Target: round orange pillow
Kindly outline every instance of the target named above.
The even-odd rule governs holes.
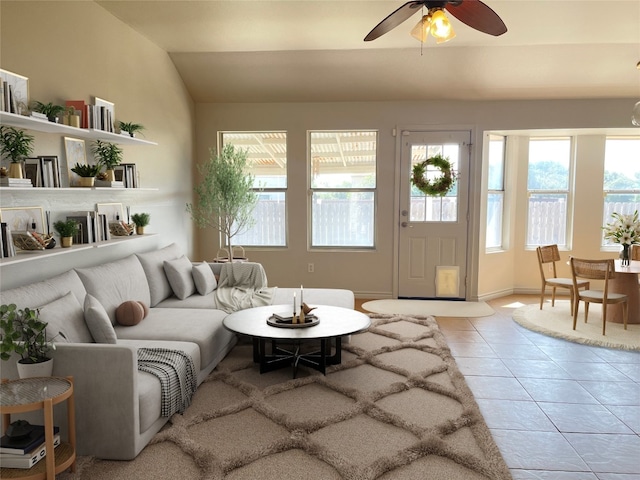
[[[120,325],[127,326],[133,326],[139,324],[145,316],[145,310],[142,304],[136,301],[126,301],[119,306],[116,310],[116,320]]]

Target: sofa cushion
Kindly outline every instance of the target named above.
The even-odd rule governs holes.
[[[145,318],[145,310],[141,302],[135,301],[125,301],[116,310],[116,320],[118,324],[125,326],[132,326],[137,324]]]
[[[93,343],[93,338],[85,322],[83,309],[82,307],[72,292],[69,292],[58,299],[38,307],[40,320],[47,323],[46,334],[47,341],[53,341],[56,343]]]
[[[178,298],[182,300],[192,295],[195,291],[194,280],[192,274],[193,265],[184,255],[176,259],[164,261],[164,270],[173,292]]]
[[[145,272],[148,282],[150,294],[150,306],[155,307],[161,301],[172,295],[172,290],[165,273],[164,268],[164,261],[178,258],[181,254],[178,246],[174,243],[167,246],[161,249],[145,253],[136,254]]]
[[[215,294],[215,290],[207,295],[193,295],[183,300],[181,300],[174,296],[169,297],[158,304],[155,308],[175,308],[216,309]]]
[[[84,310],[85,320],[95,342],[99,343],[116,344],[117,342],[117,337],[110,319],[105,310],[98,300],[90,294],[87,294],[84,306]]]
[[[135,255],[131,255],[125,258],[94,267],[75,269],[85,286],[87,293],[93,295],[105,309],[113,325],[116,323],[116,309],[124,302],[130,300],[141,301],[148,304],[150,300],[149,286],[141,263]]]
[[[70,291],[74,294],[80,305],[83,305],[86,291],[82,282],[77,274],[74,270],[70,270],[64,273],[45,280],[8,290],[0,291],[0,304],[16,304],[18,308],[24,309],[25,307],[33,309],[58,299],[65,295]]]
[[[214,291],[217,286],[217,281],[213,272],[208,263],[204,262],[200,264],[193,265],[192,274],[196,289],[200,295],[206,295]]]

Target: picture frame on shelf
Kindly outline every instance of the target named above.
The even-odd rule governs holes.
[[[42,173],[40,159],[38,158],[25,158],[23,164],[23,177],[31,180],[33,187],[42,187]]]
[[[58,156],[46,155],[44,156],[37,156],[40,162],[42,177],[42,187],[59,188],[62,186],[62,182],[60,170]]]
[[[0,110],[5,112],[17,114],[22,114],[27,111],[29,103],[29,78],[6,70],[0,69]]]
[[[70,170],[75,166],[76,162],[81,165],[87,165],[85,140],[69,137],[64,137],[65,152],[67,165],[69,187],[78,186],[80,177],[75,173]]]
[[[104,214],[108,222],[117,221],[123,221],[125,220],[123,207],[122,203],[97,203],[96,206],[99,214]]]
[[[34,230],[39,233],[46,232],[44,218],[43,208],[39,206],[29,206],[25,207],[16,207],[0,208],[0,221],[7,224],[8,228],[12,231],[32,231]]]

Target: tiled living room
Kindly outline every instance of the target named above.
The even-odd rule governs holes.
[[[387,462],[400,467],[413,447],[401,443],[415,434],[400,407],[414,400],[416,375],[430,373],[437,381],[418,383],[430,392],[460,399],[464,413],[443,401],[453,418],[438,433],[453,439],[449,444],[432,435],[418,447],[469,468],[456,478],[507,478],[492,449],[494,443],[514,479],[639,480],[640,465],[635,459],[640,444],[639,352],[572,343],[525,329],[511,318],[520,304],[536,304],[541,282],[534,246],[560,242],[559,274],[570,277],[569,257],[618,259],[619,245],[603,244],[602,229],[614,204],[631,212],[638,207],[639,129],[631,120],[640,97],[639,55],[640,1],[612,1],[618,23],[604,26],[608,39],[594,39],[593,25],[601,23],[602,5],[591,2],[557,1],[553,6],[557,21],[533,26],[541,2],[498,0],[484,3],[498,13],[509,30],[496,36],[478,31],[448,11],[457,36],[446,43],[418,42],[410,33],[421,12],[372,41],[363,41],[367,31],[405,3],[401,1],[84,1],[1,1],[0,6],[0,69],[28,79],[29,99],[63,105],[68,101],[111,103],[117,120],[145,125],[134,139],[114,132],[105,138],[121,143],[125,163],[136,168],[137,188],[71,188],[67,147],[83,143],[86,162],[94,162],[91,146],[98,133],[58,123],[42,126],[37,119],[1,114],[2,125],[17,126],[34,135],[33,157],[56,158],[61,166],[61,188],[13,188],[0,184],[0,216],[3,222],[17,210],[37,211],[37,232],[77,211],[120,210],[120,219],[147,211],[152,219],[144,234],[68,249],[57,246],[39,256],[30,251],[0,260],[0,293],[38,284],[23,297],[64,303],[81,325],[85,289],[114,312],[124,290],[135,289],[145,266],[117,263],[174,245],[192,262],[212,262],[224,244],[214,228],[198,229],[185,207],[195,202],[201,167],[226,140],[261,144],[257,173],[276,168],[279,183],[268,184],[268,197],[279,205],[277,221],[264,216],[262,224],[280,232],[270,244],[242,237],[248,259],[265,267],[269,287],[304,289],[326,304],[336,300],[325,292],[334,288],[353,293],[357,306],[369,298],[436,297],[434,277],[424,295],[411,293],[411,235],[438,223],[438,248],[430,244],[424,262],[436,262],[456,278],[455,298],[472,303],[486,301],[496,313],[476,318],[436,316],[442,339],[431,325],[386,327],[377,319],[369,347],[345,345],[341,364],[328,370],[342,381],[324,380],[319,372],[303,369],[296,384],[285,369],[260,376],[256,365],[237,360],[247,345],[234,346],[231,333],[221,327],[223,314],[213,314],[218,329],[213,333],[202,313],[189,329],[170,323],[186,316],[167,313],[178,306],[171,285],[152,285],[143,298],[166,308],[150,308],[162,327],[117,325],[103,340],[121,342],[116,346],[91,345],[91,356],[75,356],[75,347],[60,345],[56,376],[77,372],[76,417],[78,431],[99,431],[130,453],[107,451],[91,456],[99,435],[85,435],[74,480],[90,478],[192,478],[254,478],[252,467],[282,479],[292,464],[327,474],[326,478],[394,478]],[[156,392],[150,380],[113,391],[100,385],[142,375],[129,365],[144,327],[159,336],[173,327],[197,358],[195,407],[173,424],[154,411],[139,409],[132,392]],[[433,146],[443,147],[459,145],[455,195],[459,222],[408,219],[410,167]],[[353,427],[372,428],[371,448],[344,458],[327,446],[323,451],[306,437],[341,444],[337,420],[354,414],[353,401],[361,410]],[[358,244],[328,246],[314,236],[321,205],[351,195],[367,207],[325,215],[323,224],[356,234]],[[304,390],[331,406],[305,435],[298,435],[299,420],[282,419],[288,400],[302,402]],[[272,463],[264,464],[239,448],[261,437],[239,427],[241,420],[266,433],[269,422],[297,431],[291,438],[254,446],[274,452]],[[530,168],[535,145],[559,143],[561,176]],[[470,401],[440,378],[442,363],[460,371],[475,400]],[[489,459],[458,451],[469,442],[471,425],[480,439],[490,430]],[[328,187],[313,182],[334,170],[341,167],[360,182],[345,195],[343,178]],[[117,405],[124,413],[93,424],[87,401]],[[395,433],[362,419],[371,402],[387,405],[385,421]],[[527,181],[532,172],[567,182],[536,193]],[[530,218],[536,196],[552,195],[558,210]],[[193,441],[173,441],[185,429],[221,455],[207,458]],[[394,350],[405,338],[403,328],[416,333],[418,356]],[[379,438],[398,438],[397,455],[366,456],[384,443]],[[236,421],[234,415],[249,397],[260,414]],[[422,478],[432,465],[425,461],[403,471],[404,478]],[[229,442],[209,438],[208,420],[225,427]],[[348,389],[364,377],[376,387],[365,395]],[[220,395],[220,404],[206,406],[221,417],[211,421],[203,399]],[[545,313],[567,313],[565,297],[561,305],[543,307]],[[393,387],[411,392],[392,402]],[[495,186],[496,165],[500,166],[502,185]],[[359,455],[371,465],[350,465]],[[614,149],[621,143],[632,145],[625,153]],[[3,376],[15,368],[2,361]],[[606,181],[627,179],[613,189]],[[553,232],[543,240],[534,236],[543,231]],[[633,323],[626,336],[639,336]],[[81,270],[82,280],[67,273]],[[108,277],[111,291],[100,285]]]

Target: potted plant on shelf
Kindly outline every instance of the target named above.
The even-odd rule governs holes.
[[[33,150],[34,137],[17,128],[0,124],[0,154],[9,158],[11,162],[9,170],[9,177],[14,178],[23,178],[22,169],[22,162],[24,158],[30,156]]]
[[[6,305],[2,304],[0,308],[0,358],[5,361],[10,359],[12,351],[21,356],[17,364],[20,378],[51,376],[53,367],[53,361],[48,355],[49,351],[56,348],[52,341],[47,341],[46,334],[47,323],[39,320],[39,311],[27,308],[18,309],[15,304]],[[61,332],[57,335],[64,336]]]
[[[136,226],[136,235],[144,235],[144,228],[149,224],[150,220],[150,213],[136,213],[131,216],[131,219]]]
[[[35,100],[33,105],[32,110],[43,114],[47,116],[48,120],[51,122],[57,123],[58,119],[58,115],[65,112],[66,108],[61,105],[57,105],[50,102],[46,104]]]
[[[193,188],[198,197],[197,205],[187,204],[187,210],[193,219],[200,228],[212,227],[219,231],[226,245],[229,261],[233,261],[233,253],[232,238],[237,234],[247,230],[255,223],[253,212],[258,200],[257,194],[254,190],[254,176],[247,173],[247,151],[241,150],[236,150],[232,144],[224,145],[222,152],[218,155],[211,149],[209,161],[203,165],[198,165],[198,171],[203,178],[201,183]]]
[[[114,181],[115,177],[113,169],[121,163],[123,158],[123,151],[119,146],[113,143],[96,140],[92,146],[92,151],[96,158],[99,166],[104,166],[107,174],[106,181]]]
[[[80,177],[78,186],[83,187],[92,187],[94,184],[96,175],[100,172],[100,165],[91,165],[76,163],[74,167],[70,168],[72,172],[77,174]]]
[[[71,247],[73,243],[73,239],[78,232],[79,228],[78,224],[76,221],[69,219],[70,220],[63,221],[61,220],[54,223],[54,228],[60,237],[61,241],[61,247],[66,248]]]
[[[145,129],[143,125],[130,122],[124,122],[120,121],[119,126],[121,133],[124,132],[128,134],[132,137],[135,137],[136,132],[139,132]]]

